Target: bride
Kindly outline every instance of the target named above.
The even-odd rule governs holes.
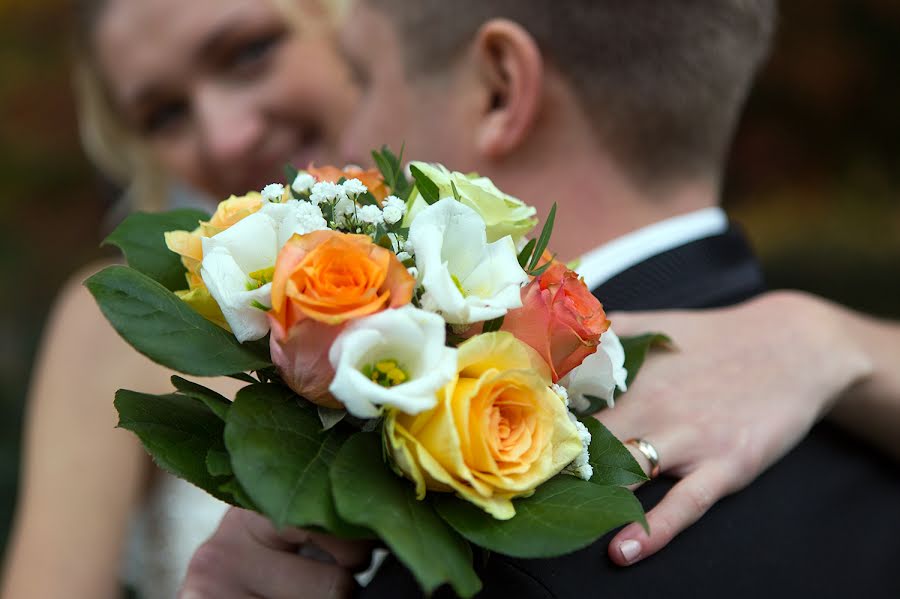
[[[354,85],[328,39],[337,7],[335,0],[78,0],[77,71],[81,124],[86,150],[109,177],[129,186],[125,199],[134,210],[157,210],[190,204],[208,209],[230,194],[242,194],[281,179],[284,163],[335,162],[338,133],[357,97]],[[131,433],[115,429],[114,392],[123,387],[162,393],[170,391],[169,373],[138,355],[114,333],[80,282],[103,265],[93,264],[75,276],[60,295],[48,323],[29,396],[21,489],[2,591],[3,598],[71,597],[92,599],[118,596],[123,580],[145,598],[173,598],[192,552],[214,529],[227,507],[191,486],[156,469]],[[221,392],[234,395],[234,380],[212,382]]]

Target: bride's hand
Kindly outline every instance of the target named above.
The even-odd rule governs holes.
[[[197,551],[192,558],[179,595],[179,599],[263,599],[281,597],[298,597],[338,599],[352,596],[356,585],[352,574],[368,565],[371,554],[371,544],[343,540],[294,528],[277,531],[269,520],[256,513],[232,507],[226,514],[214,534]]]
[[[651,533],[649,538],[638,524],[629,525],[617,534],[609,545],[609,557],[619,565],[630,565],[657,552],[726,495],[742,489],[799,442],[842,391],[867,374],[870,367],[862,352],[852,346],[824,303],[799,293],[775,292],[733,308],[696,312],[676,311],[653,313],[614,314],[610,317],[619,336],[659,330],[671,337],[677,349],[651,355],[631,389],[613,408],[596,415],[619,439],[641,438],[651,443],[658,451],[662,475],[681,479],[647,515]],[[646,470],[649,466],[647,459],[630,447]]]

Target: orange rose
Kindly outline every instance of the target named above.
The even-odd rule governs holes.
[[[596,351],[601,335],[610,327],[602,305],[590,292],[585,284],[574,271],[570,270],[562,263],[554,262],[546,271],[522,289],[523,308],[510,311],[505,317],[502,330],[508,331],[533,348],[547,361],[552,371],[552,380],[556,382],[577,366],[588,356]]]
[[[377,200],[381,202],[389,195],[387,187],[381,174],[377,169],[372,169],[364,170],[358,167],[353,166],[347,167],[342,170],[336,167],[332,166],[315,167],[311,165],[305,170],[319,181],[337,183],[342,177],[349,180],[355,178],[360,180],[368,189]]]
[[[390,308],[396,308],[411,302],[415,281],[392,252],[373,243],[370,237],[323,230],[303,235],[294,235],[279,253],[272,281],[272,308],[268,314],[272,332],[270,343],[273,361],[290,387],[314,403],[331,407],[341,406],[327,391],[334,374],[327,357],[331,344],[347,322]]]

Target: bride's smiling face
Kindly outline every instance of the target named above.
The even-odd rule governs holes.
[[[356,90],[350,82],[344,63],[338,57],[324,11],[318,14],[319,23],[299,33],[275,6],[264,0],[109,0],[96,24],[94,43],[96,58],[113,103],[125,122],[147,143],[155,159],[173,176],[217,197],[259,189],[269,182],[280,181],[285,162],[303,166],[310,162],[335,162],[339,134],[356,101]],[[312,0],[303,3],[312,7],[318,3]]]

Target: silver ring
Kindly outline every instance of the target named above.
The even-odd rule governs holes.
[[[656,448],[649,442],[641,438],[632,438],[624,442],[625,444],[634,446],[648,461],[650,465],[650,470],[648,475],[651,480],[655,478],[661,473],[660,465],[659,454]]]

